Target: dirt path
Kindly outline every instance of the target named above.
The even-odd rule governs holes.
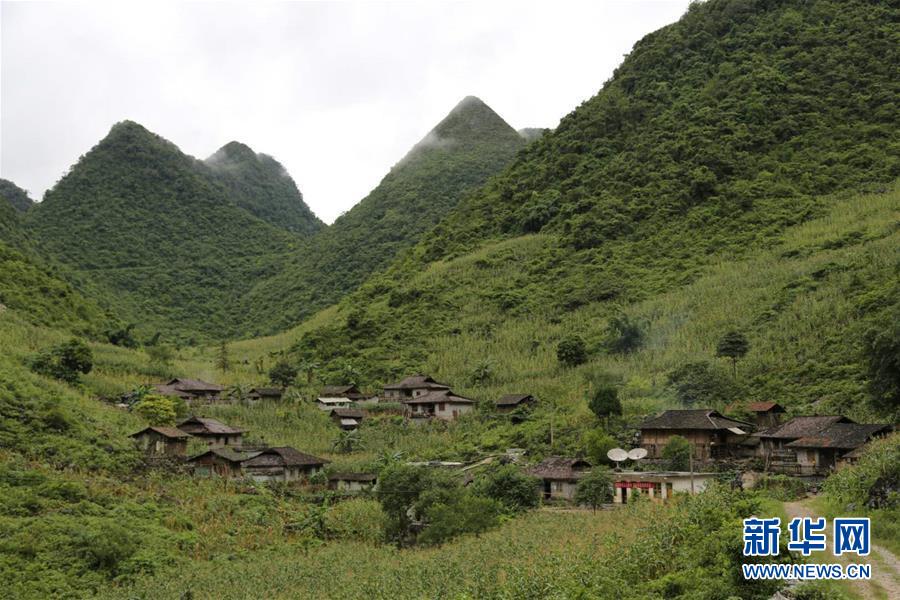
[[[853,555],[844,555],[837,557],[830,553],[833,541],[830,535],[831,526],[827,529],[829,553],[821,561],[826,562],[836,561],[842,564],[853,562],[868,563],[872,565],[872,578],[867,581],[848,581],[842,582],[847,590],[866,600],[879,600],[884,599],[891,600],[900,598],[900,559],[887,549],[872,543],[872,550],[869,556],[864,558]],[[798,517],[816,517],[820,516],[808,505],[808,500],[793,502],[785,502],[784,507],[789,520]]]

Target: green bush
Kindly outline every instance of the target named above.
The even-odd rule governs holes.
[[[379,503],[374,500],[355,498],[342,501],[328,508],[324,518],[324,524],[326,536],[334,539],[358,541],[373,544],[380,542],[383,538],[383,531],[384,513]]]

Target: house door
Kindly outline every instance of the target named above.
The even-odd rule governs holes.
[[[552,495],[551,481],[547,480],[543,480],[543,491],[545,499],[550,499]]]

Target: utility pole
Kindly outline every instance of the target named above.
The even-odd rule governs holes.
[[[691,496],[695,495],[694,478],[694,463],[693,459],[694,449],[694,444],[692,443],[690,447],[689,459],[690,481]]]

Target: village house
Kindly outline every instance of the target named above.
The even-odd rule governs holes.
[[[746,406],[746,410],[754,415],[754,423],[758,429],[766,429],[779,426],[782,416],[786,411],[782,406],[775,402],[768,401],[752,403]]]
[[[583,459],[559,457],[548,457],[536,465],[526,470],[527,473],[540,479],[542,483],[542,493],[545,500],[558,500],[573,501],[578,481],[588,473],[592,467],[590,463]]]
[[[196,476],[215,476],[232,479],[246,478],[261,482],[288,482],[302,480],[318,472],[328,461],[301,452],[289,447],[276,447],[259,450],[243,450],[236,448],[214,448],[187,460]]]
[[[450,387],[445,384],[439,383],[429,376],[419,375],[415,375],[406,378],[397,383],[384,386],[382,397],[386,402],[402,402],[428,393],[442,391],[449,391]]]
[[[171,427],[151,426],[129,436],[135,440],[138,446],[148,458],[158,459],[169,458],[183,458],[186,454],[188,439],[190,435],[176,428]]]
[[[345,408],[336,408],[331,410],[330,415],[333,421],[343,430],[350,431],[357,429],[364,418],[365,414],[362,410]]]
[[[329,488],[337,491],[348,492],[357,492],[370,490],[374,488],[377,482],[377,475],[370,473],[336,473],[329,476]]]
[[[836,468],[837,463],[841,456],[861,447],[874,438],[885,435],[891,431],[891,426],[884,424],[835,423],[813,435],[800,438],[785,445],[785,449],[795,452],[799,475],[826,475]]]
[[[707,409],[690,409],[688,410],[668,410],[656,417],[647,420],[640,425],[641,445],[648,453],[648,458],[657,459],[662,457],[662,450],[673,437],[682,436],[692,444],[694,459],[702,461],[736,455],[740,448],[740,442],[749,432],[751,425],[745,422],[725,417],[715,410]]]
[[[855,423],[851,419],[838,415],[820,415],[818,416],[803,416],[793,417],[779,426],[755,433],[750,438],[758,440],[756,455],[764,459],[764,469],[790,474],[800,472],[800,466],[797,460],[797,455],[795,449],[785,447],[790,443],[805,437],[814,437],[820,432],[838,423]]]
[[[353,402],[363,401],[369,399],[368,397],[359,390],[357,386],[353,385],[332,385],[330,386],[324,386],[319,394],[321,397],[332,398],[346,398]]]
[[[245,430],[230,427],[215,419],[192,416],[177,425],[178,429],[202,440],[211,448],[240,447]]]
[[[171,396],[178,397],[189,403],[215,403],[219,400],[224,387],[217,384],[205,382],[197,379],[176,378],[163,383],[153,385],[154,393],[165,396]]]
[[[495,402],[495,407],[497,412],[504,413],[512,412],[519,408],[524,406],[533,405],[536,401],[535,396],[528,394],[506,394]]]
[[[353,401],[345,397],[318,397],[316,400],[316,405],[320,410],[329,411],[338,408],[349,408],[353,405]]]
[[[272,447],[258,452],[254,452],[252,456],[243,461],[241,465],[245,476],[259,482],[272,481],[285,482],[296,481],[306,479],[320,471],[328,461],[299,451],[291,447]]]
[[[247,394],[247,398],[252,404],[260,401],[281,401],[284,392],[279,388],[273,387],[257,387],[251,389]]]
[[[412,398],[402,401],[405,406],[407,416],[413,419],[429,419],[434,418],[446,421],[453,421],[463,414],[470,412],[474,409],[476,401],[454,394],[451,390],[447,389],[420,394]]]
[[[678,492],[695,494],[703,491],[709,482],[714,480],[717,474],[713,473],[695,473],[675,471],[647,472],[624,471],[612,473],[613,481],[613,503],[620,504],[628,502],[635,495],[645,494],[650,500],[657,502],[664,502]]]

